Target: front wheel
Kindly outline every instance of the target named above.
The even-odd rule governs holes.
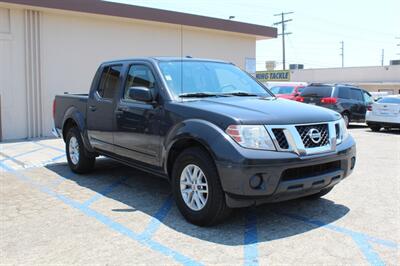
[[[202,149],[203,148],[190,148],[182,152],[175,161],[172,174],[172,188],[178,209],[187,221],[200,226],[209,226],[217,223],[221,221],[229,215],[230,211],[226,204],[224,191],[222,189],[217,171],[214,162],[207,152]]]
[[[374,132],[379,132],[381,128],[381,126],[375,125],[374,126],[370,126],[370,129]]]
[[[94,168],[95,160],[95,156],[90,156],[85,149],[79,130],[75,126],[68,131],[66,139],[66,153],[68,164],[72,171],[81,174],[90,172]]]

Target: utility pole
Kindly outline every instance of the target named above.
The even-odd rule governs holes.
[[[339,42],[341,43],[341,49],[340,47],[341,51],[341,55],[340,53],[341,56],[342,62],[342,69],[344,66],[344,41]]]
[[[384,64],[384,49],[382,49],[381,60],[381,66],[385,65]]]
[[[292,19],[285,20],[285,15],[292,14],[295,12],[282,12],[278,14],[274,14],[274,16],[279,16],[281,17],[281,21],[275,23],[272,25],[277,25],[281,24],[281,33],[277,35],[282,36],[282,48],[283,70],[287,69],[286,68],[285,48],[285,35],[293,34],[290,32],[285,32],[285,23],[288,22],[292,21]]]

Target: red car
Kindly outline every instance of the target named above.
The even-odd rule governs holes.
[[[296,100],[296,99],[300,94],[304,88],[306,86],[300,85],[280,85],[278,86],[274,86],[270,88],[270,92],[271,90],[278,98],[282,98],[292,100]]]

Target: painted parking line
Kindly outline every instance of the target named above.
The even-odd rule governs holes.
[[[102,223],[112,230],[116,231],[129,238],[147,247],[164,255],[172,258],[178,262],[184,265],[202,265],[202,264],[186,256],[163,245],[151,239],[145,238],[119,223],[114,221],[110,218],[76,201],[54,191],[48,187],[37,183],[31,178],[25,175],[18,171],[14,171],[10,168],[10,172],[20,180],[41,191],[42,192],[59,200],[71,207],[75,208],[89,217],[91,217]]]
[[[21,161],[16,159],[13,157],[6,154],[2,152],[0,152],[0,155],[6,159],[1,160],[0,163],[4,164],[4,160],[5,161],[9,160],[22,167],[26,166],[25,165],[24,162]]]
[[[341,227],[323,222],[318,220],[312,219],[295,214],[287,213],[279,211],[274,211],[276,214],[281,215],[295,219],[312,225],[316,225],[322,228],[328,229],[336,232],[344,234],[351,237],[365,257],[369,264],[374,265],[385,265],[385,264],[376,251],[372,247],[369,242],[371,242],[382,245],[391,248],[399,249],[399,245],[395,242],[381,239],[369,236],[366,234],[354,231]]]
[[[162,222],[168,214],[171,209],[173,204],[173,200],[172,195],[169,195],[162,205],[161,207],[155,214],[152,218],[145,230],[141,233],[141,237],[145,238],[146,239],[151,239],[154,234],[158,229],[160,226]]]
[[[65,150],[60,148],[56,147],[46,144],[41,143],[37,141],[35,141],[31,142],[39,146],[46,148],[52,149],[60,152],[65,153]]]
[[[9,145],[4,144],[0,145],[1,150],[4,150],[2,151],[14,148],[24,144],[29,143],[28,141],[21,141],[12,145],[11,144]]]
[[[258,259],[258,244],[257,221],[257,216],[254,210],[255,209],[249,208],[247,211],[245,219],[246,219],[244,237],[244,265],[250,265],[255,266],[259,264]]]
[[[40,148],[39,148],[25,152],[12,156],[10,156],[1,152],[0,153],[4,158],[5,156],[5,159],[0,160],[3,162],[7,160],[12,160],[19,157],[39,151],[43,149],[43,147],[42,147]]]
[[[118,186],[120,185],[128,179],[130,177],[123,177],[118,180],[114,182],[109,185],[104,189],[102,191],[98,192],[93,196],[87,200],[83,203],[81,204],[83,205],[87,207],[88,207],[96,201],[110,193]]]

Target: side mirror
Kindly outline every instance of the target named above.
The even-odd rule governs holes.
[[[130,87],[129,90],[129,97],[133,100],[144,102],[150,102],[153,100],[153,96],[150,90],[151,89],[149,89],[145,87]]]

